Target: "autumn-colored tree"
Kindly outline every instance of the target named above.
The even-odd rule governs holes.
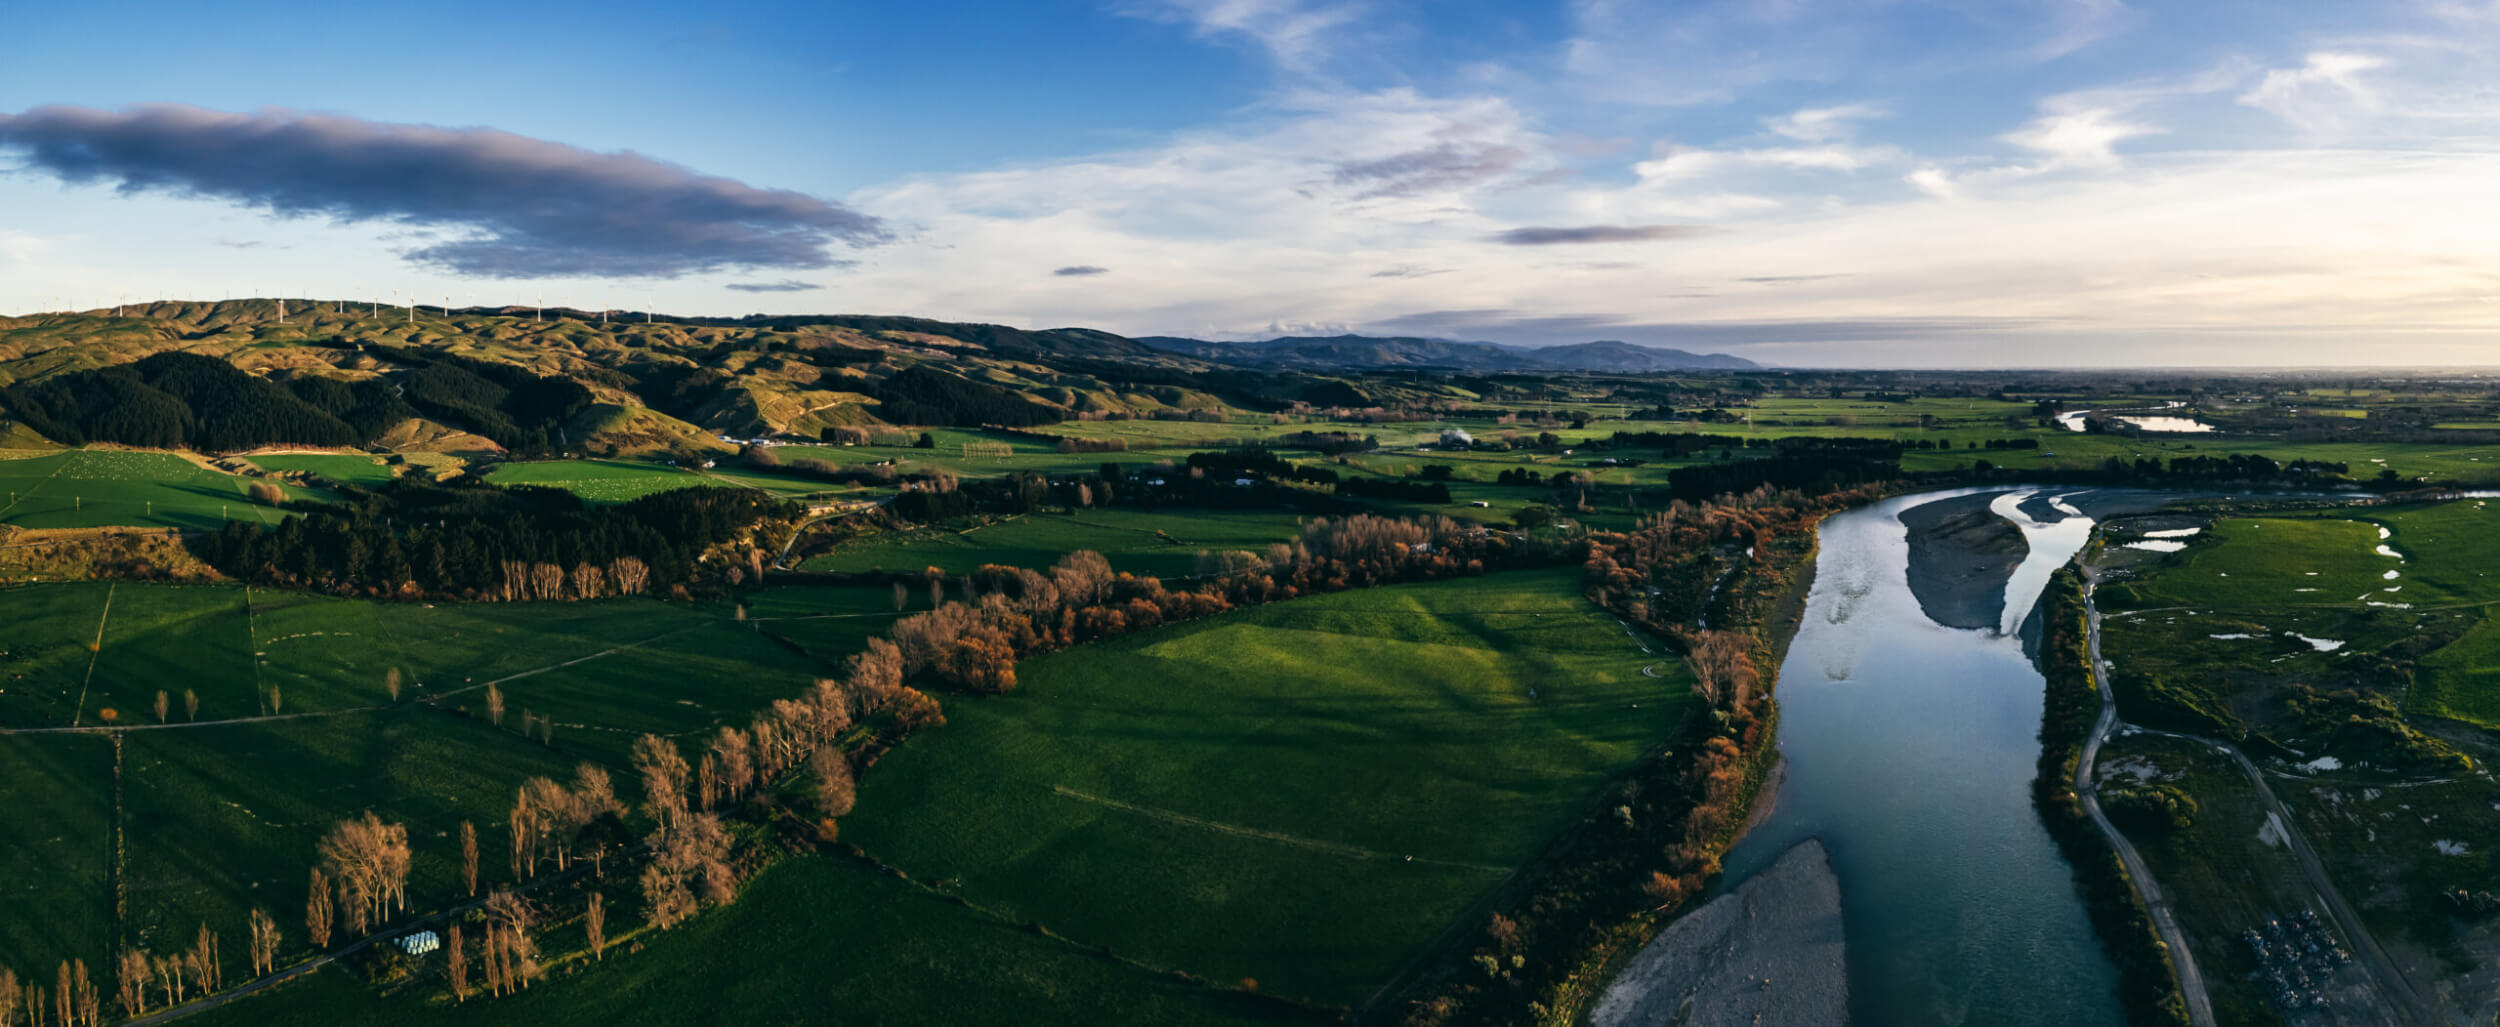
[[[170,709],[169,693],[160,689],[155,696],[153,708],[157,720],[161,723],[168,721]]]
[[[75,1023],[75,997],[71,964],[66,961],[60,963],[56,977],[56,987],[53,994],[54,1023],[60,1025],[71,1025]]]
[[[533,873],[535,861],[535,847],[538,831],[529,791],[525,786],[516,796],[515,804],[508,816],[509,868],[515,881],[526,881]]]
[[[252,969],[255,976],[265,976],[274,971],[274,964],[281,938],[278,927],[273,917],[263,909],[255,908],[250,915],[250,956]]]
[[[945,653],[941,668],[946,677],[969,689],[992,694],[1000,694],[1012,690],[1016,684],[1014,652],[1001,640],[969,634],[957,639]]]
[[[307,902],[306,923],[310,943],[317,948],[325,948],[330,938],[334,918],[330,895],[330,887],[325,875],[319,867],[311,869],[309,895]]]
[[[479,860],[476,832],[473,822],[463,821],[460,828],[460,841],[462,856],[463,877],[466,893],[472,897],[477,895]]]
[[[585,916],[586,939],[596,960],[603,961],[605,940],[604,929],[605,911],[603,894],[594,891],[590,896]]]
[[[542,562],[534,565],[529,572],[533,598],[550,601],[564,599],[565,572],[562,567],[554,563]]]
[[[87,1027],[98,1027],[101,1023],[101,995],[82,959],[73,962],[73,981],[75,996],[72,1007],[75,1018],[69,1022]]]
[[[715,807],[719,798],[720,788],[718,761],[716,754],[707,751],[700,756],[696,771],[697,795],[697,810],[708,812]]]
[[[925,726],[943,726],[945,720],[939,702],[914,688],[904,686],[897,689],[891,707],[897,723],[907,733]]]
[[[741,797],[754,782],[756,768],[750,744],[750,736],[733,728],[721,727],[713,740],[710,755],[717,758],[718,786],[722,796],[732,799]]]
[[[186,689],[184,693],[185,706],[187,719],[196,721],[199,709],[199,700],[196,691],[192,689]]]
[[[275,716],[282,712],[283,700],[281,687],[273,685],[269,690],[268,701],[270,715]]]
[[[816,749],[810,760],[810,769],[817,782],[817,796],[819,805],[827,817],[839,817],[847,815],[855,805],[855,779],[848,759],[837,746],[827,744]]]
[[[596,599],[604,595],[606,590],[605,574],[598,565],[587,562],[580,562],[573,568],[571,575],[574,591],[578,598],[587,599]]]
[[[898,581],[892,584],[892,593],[894,608],[898,613],[906,609],[909,603],[909,590],[902,582]]]
[[[0,966],[0,1027],[17,1027],[20,1000],[19,981],[13,969]]]
[[[466,957],[464,932],[461,926],[455,922],[448,929],[446,938],[447,972],[451,989],[456,1000],[465,1001],[469,991],[468,976],[468,961]]]
[[[390,701],[397,702],[401,696],[402,688],[402,675],[400,669],[395,666],[387,669],[384,682],[387,696]]]
[[[501,727],[505,712],[505,703],[503,694],[495,683],[489,682],[486,687],[485,696],[487,718],[491,725]]]

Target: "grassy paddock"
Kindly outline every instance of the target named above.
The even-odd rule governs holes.
[[[1617,625],[1578,597],[1576,570],[1366,590],[1268,606],[1026,662],[1021,691],[1002,698],[950,703],[948,726],[895,751],[875,771],[845,836],[923,879],[1123,955],[1220,979],[1254,978],[1271,993],[1353,1005],[1578,815],[1611,777],[1668,734],[1689,707],[1689,680],[1675,661],[1643,655]]]
[[[248,487],[261,481],[211,470],[169,453],[81,449],[0,461],[0,522],[36,529],[141,526],[212,530],[230,519],[277,523],[283,512],[248,500]],[[327,491],[280,485],[290,501],[331,499]]]
[[[1163,577],[1196,575],[1196,554],[1201,551],[1255,550],[1296,537],[1306,516],[1285,512],[1172,509],[1149,511],[1122,508],[1062,514],[1048,513],[1012,518],[970,530],[937,529],[866,537],[805,562],[804,569],[814,571],[917,571],[934,566],[954,575],[968,573],[987,563],[1044,569],[1072,550],[1100,551],[1117,570]]]

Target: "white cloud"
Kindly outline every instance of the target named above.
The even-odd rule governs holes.
[[[2374,56],[2346,53],[2318,52],[2309,54],[2301,67],[2268,71],[2258,85],[2238,97],[2240,103],[2271,113],[2305,129],[2319,132],[2341,126],[2349,116],[2376,111],[2380,105],[2377,95],[2362,79],[2362,73],[2382,67],[2385,62]]]
[[[1296,0],[1135,0],[1118,8],[1123,14],[1185,24],[1200,38],[1240,37],[1265,50],[1280,66],[1297,71],[1311,71],[1327,57],[1336,42],[1336,34],[1355,20],[1361,11],[1351,3],[1317,4]]]
[[[45,245],[45,240],[32,234],[0,228],[0,257],[14,264],[32,263]]]
[[[1764,119],[1764,126],[1773,133],[1803,142],[1816,143],[1849,138],[1853,135],[1856,121],[1885,116],[1883,108],[1870,104],[1858,103],[1844,105],[1801,109],[1785,115]]]

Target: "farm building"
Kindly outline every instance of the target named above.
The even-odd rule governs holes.
[[[398,942],[399,946],[404,953],[413,957],[420,957],[438,950],[442,946],[437,932],[429,931],[419,931],[402,937]]]

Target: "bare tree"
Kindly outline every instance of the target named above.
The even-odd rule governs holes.
[[[597,565],[587,562],[580,562],[573,568],[571,575],[574,591],[577,597],[584,599],[598,599],[606,592],[604,571]]]
[[[145,952],[135,949],[125,949],[117,961],[117,999],[127,1015],[135,1018],[145,1012],[147,988],[151,975],[150,960]],[[0,1023],[6,1023],[5,1017],[0,1017]],[[0,979],[0,984],[9,983]]]
[[[486,688],[485,698],[487,718],[492,725],[500,727],[505,713],[505,703],[503,694],[495,683],[489,682]]]
[[[351,930],[361,935],[369,923],[387,919],[394,910],[405,906],[405,886],[410,867],[411,855],[405,825],[385,823],[370,810],[363,817],[339,822],[318,846],[323,865],[341,890],[341,912],[347,915]]]
[[[603,961],[605,940],[604,930],[605,912],[603,894],[595,891],[590,896],[585,919],[585,925],[587,940],[596,960]]]
[[[250,958],[254,976],[264,976],[273,972],[275,960],[281,939],[278,927],[273,917],[263,909],[254,908],[250,916]]]
[[[157,719],[161,723],[168,721],[169,717],[170,704],[168,692],[159,689],[154,700],[153,709]]]
[[[196,721],[199,708],[199,700],[196,691],[192,689],[185,689],[184,697],[187,719]]]
[[[101,1024],[101,996],[82,958],[73,962],[74,972],[75,999],[72,1005],[77,1018],[72,1022],[94,1027]]]
[[[756,766],[749,736],[725,725],[719,729],[712,746],[712,754],[718,757],[718,784],[723,795],[733,799],[742,797],[754,781]]]
[[[638,558],[626,556],[617,558],[610,563],[609,576],[614,580],[618,594],[630,596],[641,594],[647,586],[649,574],[647,566]]]
[[[893,602],[896,612],[902,612],[908,607],[909,599],[909,591],[901,581],[893,582],[892,588]]]
[[[518,987],[525,987],[541,973],[534,941],[529,937],[536,915],[527,902],[509,890],[497,890],[481,907],[490,927],[490,938],[497,938],[491,945],[497,950],[496,957],[503,990],[508,993]]]
[[[686,812],[687,798],[685,792],[689,767],[673,742],[655,735],[645,734],[633,746],[633,761],[641,778],[647,808],[665,834]]]
[[[463,870],[463,878],[467,895],[474,897],[477,891],[479,860],[476,832],[473,822],[463,821],[460,830]]]
[[[509,844],[510,869],[515,881],[525,881],[531,876],[535,863],[535,845],[538,831],[529,791],[526,787],[519,791],[507,821]]]
[[[330,899],[330,887],[324,874],[318,866],[311,870],[309,895],[307,903],[306,922],[310,943],[317,948],[325,948],[330,938],[334,917]]]
[[[708,751],[701,755],[696,776],[698,809],[707,812],[715,808],[720,796],[719,762],[716,754]]]
[[[448,928],[446,941],[447,967],[450,986],[456,1000],[464,1001],[468,993],[468,963],[465,951],[463,928],[456,923]]]
[[[402,690],[402,675],[400,669],[394,666],[388,669],[385,676],[385,687],[388,698],[391,702],[397,702],[400,698]]]
[[[0,1027],[17,1027],[19,1003],[19,982],[14,970],[0,966]]]
[[[848,814],[855,805],[855,781],[848,758],[835,745],[827,744],[816,749],[810,760],[810,769],[817,782],[819,804],[827,817],[840,817]]]
[[[280,687],[273,685],[268,692],[270,715],[275,716],[282,712],[282,691]]]
[[[531,568],[531,582],[535,598],[542,600],[559,600],[563,598],[563,588],[565,580],[565,572],[559,565],[541,562]]]
[[[192,977],[197,983],[203,994],[211,993],[219,987],[222,975],[222,969],[217,934],[203,922],[196,934],[193,947],[186,953],[185,958],[192,971]]]
[[[71,964],[65,961],[60,963],[56,977],[57,984],[53,997],[56,1024],[64,1026],[74,1024],[74,994]]]

